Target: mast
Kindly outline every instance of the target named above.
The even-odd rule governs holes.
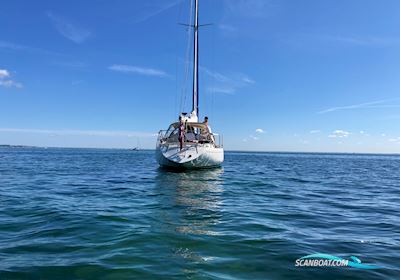
[[[199,117],[199,63],[199,40],[198,36],[199,26],[199,22],[198,18],[199,14],[199,6],[198,1],[200,0],[195,0],[195,9],[194,26],[193,24],[194,30],[194,63],[193,90],[193,101],[192,112],[196,113],[197,117]]]

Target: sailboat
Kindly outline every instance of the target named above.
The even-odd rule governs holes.
[[[199,0],[195,0],[194,11],[194,25],[188,25],[194,29],[193,79],[192,109],[191,113],[181,113],[178,121],[172,123],[167,130],[159,130],[156,147],[156,157],[160,166],[164,167],[182,169],[192,169],[213,168],[221,166],[224,160],[223,140],[222,136],[212,132],[208,124],[209,123],[199,122]]]
[[[136,147],[132,148],[131,151],[139,151],[140,150],[140,146],[139,139],[137,139],[137,143]]]

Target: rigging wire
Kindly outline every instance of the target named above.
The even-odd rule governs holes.
[[[215,55],[216,51],[216,28],[214,28],[212,29],[211,40],[212,40],[211,45],[212,43],[211,52],[211,61],[213,69],[216,69],[216,58],[215,60],[216,54]],[[212,78],[211,88],[210,92],[211,96],[211,108],[210,112],[213,118],[215,117],[214,112],[214,100],[216,83],[216,79],[214,78]],[[216,7],[215,1],[212,1],[213,5],[214,5],[212,10],[215,11],[216,11]]]

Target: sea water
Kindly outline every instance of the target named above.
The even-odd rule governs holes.
[[[153,151],[140,151],[96,149],[76,149],[0,148],[0,279],[400,279],[400,155],[365,155],[226,152],[223,168],[202,171],[174,172],[159,169]],[[345,259],[355,256],[364,263],[382,267],[370,270],[347,267],[295,267],[297,259],[313,253],[329,254]]]

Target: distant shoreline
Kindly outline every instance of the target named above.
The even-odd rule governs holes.
[[[237,150],[226,150],[226,152],[231,153],[243,153],[276,154],[305,154],[328,155],[366,155],[370,156],[373,155],[396,156],[400,156],[400,153],[379,153],[357,152],[320,152],[298,151],[269,151]],[[36,146],[22,145],[0,144],[0,148],[4,148],[17,149],[17,148],[24,149],[82,149],[105,150],[133,150],[133,148],[115,148],[93,147],[55,147],[57,146],[52,147]],[[155,149],[140,149],[137,151],[155,151]]]

